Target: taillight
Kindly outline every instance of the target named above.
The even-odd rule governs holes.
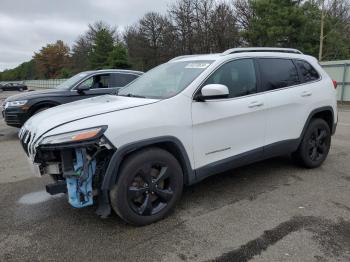
[[[337,87],[337,81],[336,80],[332,80],[335,90]]]

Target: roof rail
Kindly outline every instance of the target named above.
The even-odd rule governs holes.
[[[235,48],[229,49],[222,53],[222,55],[227,55],[236,53],[251,52],[275,52],[286,53],[303,54],[302,52],[296,49],[288,48],[284,48],[266,47],[252,47],[248,48]]]
[[[175,61],[180,59],[190,57],[199,56],[201,55],[192,54],[194,55],[184,55],[173,58],[168,61],[170,62],[171,61]]]

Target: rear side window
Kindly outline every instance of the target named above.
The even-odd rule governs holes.
[[[299,84],[300,82],[297,70],[292,60],[287,59],[271,58],[260,58],[259,61],[259,66],[261,74],[262,82],[262,87],[265,91],[278,89]]]
[[[302,76],[303,80],[303,82],[309,82],[314,81],[320,78],[320,77],[318,73],[308,62],[301,60],[295,60],[295,62]]]
[[[112,73],[112,78],[111,87],[123,87],[131,82],[137,78],[139,76],[132,74],[126,74],[118,73],[114,73],[113,75]]]
[[[255,68],[253,59],[239,59],[227,63],[223,65],[208,78],[204,84],[204,85],[211,84],[221,84],[227,86],[229,90],[229,96],[230,98],[248,95],[256,92],[257,88],[256,79]]]

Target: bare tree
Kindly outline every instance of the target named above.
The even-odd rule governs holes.
[[[238,46],[240,42],[239,37],[239,33],[236,19],[232,8],[228,4],[224,3],[219,3],[215,8],[212,17],[211,21],[212,27],[211,32],[212,38],[211,40],[213,44],[213,48],[216,52],[220,52],[230,48]]]
[[[211,39],[211,26],[212,28],[211,20],[214,10],[214,0],[195,0],[194,3],[194,24],[193,24],[195,44],[194,49],[196,53],[207,53],[212,51],[211,46],[212,48]]]
[[[321,0],[317,3],[319,3],[321,12],[320,17],[320,29],[319,60],[321,60],[325,57],[329,59],[334,59],[339,56],[341,56],[340,51],[343,51],[343,48],[335,48],[334,43],[330,38],[335,35],[342,36],[343,41],[350,42],[350,0]],[[330,23],[327,28],[326,22]],[[339,38],[338,44],[340,44],[341,42]]]
[[[146,70],[159,64],[171,58],[180,53],[177,49],[176,46],[177,37],[175,35],[175,31],[169,20],[164,16],[154,12],[146,14],[138,23],[133,26],[127,28],[124,33],[124,40],[129,51],[129,56],[132,63],[138,65],[141,70]]]
[[[322,59],[324,36],[324,29],[325,11],[325,5],[324,0],[321,0],[321,10],[320,27],[320,39],[319,50],[319,54],[318,58],[320,62]]]
[[[249,30],[251,25],[250,22],[254,14],[253,8],[251,6],[251,1],[249,0],[234,0],[233,3],[233,5],[235,16],[237,20],[237,25],[238,25],[240,29],[247,30]]]
[[[148,45],[152,51],[152,55],[154,59],[156,64],[159,63],[160,57],[160,49],[162,45],[162,41],[165,34],[166,27],[168,26],[168,22],[166,18],[159,14],[154,12],[150,12],[145,15],[139,22],[139,31],[143,38],[148,42],[144,43]]]
[[[151,59],[148,57],[147,50],[147,46],[145,46],[145,44],[147,40],[139,33],[139,30],[138,25],[134,25],[126,28],[123,35],[123,38],[128,50],[129,55],[129,59],[134,68],[144,71],[147,69],[147,65],[149,64],[148,60]]]
[[[181,45],[181,50],[183,54],[193,54],[194,52],[193,43],[194,45],[194,29],[193,29],[195,17],[194,14],[194,0],[179,0],[170,7],[169,11],[177,33],[179,41]]]
[[[88,41],[85,35],[83,35],[78,37],[78,38],[73,45],[72,50],[72,63],[73,73],[75,73],[86,70],[90,67],[89,66],[88,55],[91,49],[91,42]]]

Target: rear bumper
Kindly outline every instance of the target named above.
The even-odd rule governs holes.
[[[2,115],[7,125],[20,128],[25,122],[28,118],[28,113],[19,108],[8,108],[2,111]]]

